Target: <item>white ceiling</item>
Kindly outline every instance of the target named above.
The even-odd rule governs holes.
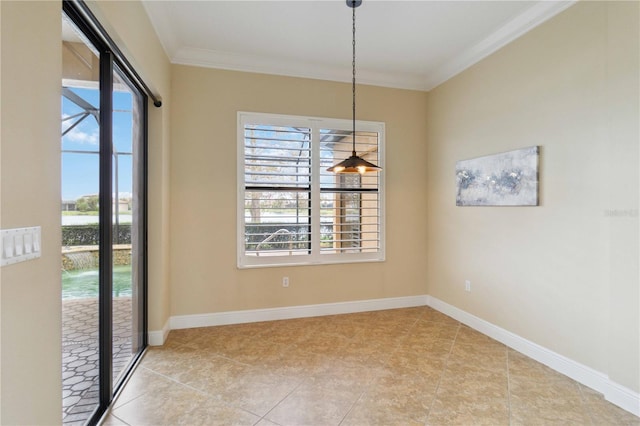
[[[259,1],[162,1],[144,0],[143,4],[172,63],[255,72],[351,82],[351,10],[343,0]],[[364,84],[422,90],[430,90],[571,5],[576,1],[425,1],[365,0],[356,10],[357,81]]]

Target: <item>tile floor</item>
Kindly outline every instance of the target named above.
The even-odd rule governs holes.
[[[107,425],[344,425],[536,425],[559,424],[590,425],[640,425],[640,419],[605,401],[600,394],[556,372],[428,307],[421,307],[343,315],[172,331],[165,346],[150,348],[103,423]]]

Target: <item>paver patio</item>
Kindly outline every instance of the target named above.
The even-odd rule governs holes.
[[[62,319],[62,339],[63,423],[67,426],[83,425],[97,406],[98,398],[98,298],[80,299],[63,300]],[[130,360],[132,349],[132,297],[113,298],[113,363],[114,379]]]

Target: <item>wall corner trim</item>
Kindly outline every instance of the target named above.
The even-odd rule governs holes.
[[[428,296],[428,306],[433,308],[529,357],[603,394],[606,400],[637,416],[640,416],[640,394],[613,381],[605,374],[568,358],[510,332],[432,296]]]

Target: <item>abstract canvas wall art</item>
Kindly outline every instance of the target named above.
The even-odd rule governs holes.
[[[456,185],[457,189],[456,206],[538,206],[538,187],[539,145],[501,153],[456,162]]]

